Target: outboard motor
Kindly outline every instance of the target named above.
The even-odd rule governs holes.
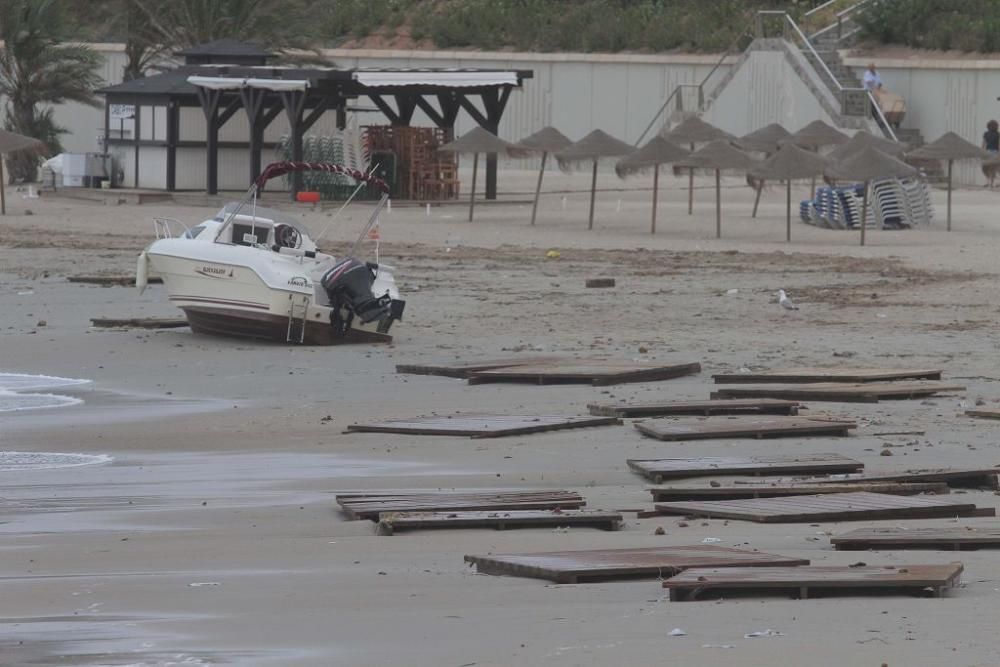
[[[390,316],[392,298],[387,294],[377,298],[372,292],[375,276],[374,271],[377,265],[365,263],[355,258],[346,258],[327,271],[321,279],[321,284],[326,291],[331,303],[334,307],[334,317],[339,317],[339,309],[345,307],[351,315],[357,315],[364,324]],[[350,327],[350,318],[342,325],[345,330]]]

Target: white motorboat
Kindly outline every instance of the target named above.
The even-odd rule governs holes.
[[[400,299],[391,266],[357,258],[355,254],[378,221],[379,214],[388,201],[388,186],[374,175],[331,163],[277,162],[267,167],[241,202],[226,205],[215,217],[180,232],[178,220],[155,220],[157,238],[138,257],[136,285],[144,291],[149,274],[161,277],[172,302],[182,309],[194,332],[309,344],[327,344],[392,341],[389,330],[402,316],[405,302]],[[320,252],[301,225],[289,216],[257,206],[258,194],[267,180],[290,172],[316,170],[352,176],[363,187],[373,187],[383,193],[355,245],[342,258]]]

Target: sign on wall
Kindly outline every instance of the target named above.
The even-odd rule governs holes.
[[[121,120],[134,118],[135,114],[135,106],[126,104],[111,104],[109,107],[109,115],[110,119]]]

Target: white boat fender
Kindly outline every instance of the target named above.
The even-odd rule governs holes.
[[[149,263],[147,253],[144,251],[139,254],[137,261],[136,274],[136,286],[139,290],[140,296],[145,290],[148,283],[148,279]]]

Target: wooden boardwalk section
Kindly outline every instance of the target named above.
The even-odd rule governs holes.
[[[487,511],[578,509],[587,504],[578,493],[564,490],[492,491],[456,490],[452,491],[400,492],[370,492],[337,494],[336,501],[350,518],[378,521],[380,513],[391,512]]]
[[[969,516],[992,516],[996,511],[992,508],[977,508],[974,502],[934,496],[900,496],[863,492],[699,502],[673,502],[656,504],[654,509],[663,514],[741,520],[763,523],[814,523],[828,521],[842,521],[927,518]]]
[[[525,365],[567,362],[573,360],[562,357],[550,356],[539,356],[531,357],[519,356],[513,357],[461,361],[457,361],[417,364],[397,364],[396,373],[406,374],[432,375],[465,379],[473,372],[501,368],[508,368]]]
[[[809,561],[753,551],[707,545],[660,547],[486,555],[466,555],[464,561],[474,564],[480,574],[506,575],[550,580],[559,583],[580,583],[618,579],[653,578],[672,575],[692,567],[724,568],[729,567],[765,567],[807,565]]]
[[[91,318],[90,322],[93,327],[102,328],[150,329],[159,329],[178,328],[190,326],[188,321],[184,318]]]
[[[730,400],[684,401],[657,401],[633,403],[592,403],[588,405],[589,414],[602,416],[633,417],[682,416],[686,415],[697,416],[727,415],[758,414],[797,415],[800,407],[800,402],[775,399],[734,399]]]
[[[491,438],[597,426],[620,425],[622,420],[614,417],[575,416],[496,415],[452,415],[390,420],[366,424],[357,424],[346,427],[349,432],[385,433],[419,435],[462,436],[474,438]]]
[[[727,373],[712,375],[713,379],[717,384],[728,383],[819,383],[828,382],[851,383],[888,382],[899,380],[940,380],[943,370],[937,369],[825,368],[821,367],[806,367],[743,373]]]
[[[78,275],[74,276],[68,276],[67,280],[72,283],[92,284],[107,287],[119,286],[132,287],[136,286],[136,277],[133,275],[121,275],[117,276],[107,275]],[[147,284],[162,284],[162,278],[157,276],[151,276],[147,278]]]
[[[646,436],[665,441],[678,441],[732,438],[768,438],[818,436],[847,436],[850,429],[857,427],[853,422],[793,416],[769,417],[736,416],[729,417],[674,419],[655,419],[635,423],[634,427]]]
[[[968,410],[964,413],[968,416],[987,419],[1000,419],[1000,410],[983,410]]]
[[[874,403],[889,399],[898,400],[923,398],[943,392],[965,391],[965,386],[926,382],[894,383],[874,383],[865,383],[766,384],[741,387],[721,387],[711,393],[711,399],[768,398],[807,401],[830,402],[857,402]]]
[[[1000,490],[998,479],[1000,468],[994,467],[984,467],[982,468],[963,468],[917,469],[900,472],[872,473],[857,475],[838,475],[834,477],[811,480],[803,480],[803,483],[835,484],[860,482],[864,483],[901,482],[911,483],[932,482],[943,482],[954,488],[989,488],[995,490]]]
[[[663,458],[659,459],[630,459],[626,461],[631,470],[657,483],[670,479],[708,476],[731,475],[775,475],[796,474],[819,475],[839,473],[853,473],[863,470],[864,463],[836,454],[818,454],[814,455],[786,456],[732,457]]]
[[[798,484],[772,485],[756,484],[717,486],[681,487],[652,487],[648,489],[652,495],[654,502],[666,502],[696,500],[731,500],[751,498],[762,498],[839,493],[849,493],[861,491],[894,495],[914,495],[923,493],[946,494],[950,492],[950,488],[944,483],[889,483],[851,484]]]
[[[457,528],[492,528],[499,530],[514,528],[545,527],[590,527],[613,531],[619,529],[623,518],[620,513],[597,510],[556,510],[465,511],[437,512],[384,512],[379,515],[378,534],[389,535],[406,530]]]
[[[524,364],[514,367],[489,369],[468,373],[468,383],[475,384],[504,382],[543,385],[550,384],[588,384],[597,386],[665,380],[700,373],[701,367],[700,363],[661,364],[620,361],[575,359],[551,363]]]
[[[880,550],[925,549],[952,550],[968,550],[984,548],[1000,548],[1000,528],[964,526],[960,527],[905,528],[888,527],[863,528],[832,537],[830,542],[837,550]]]
[[[663,587],[668,589],[671,601],[694,600],[705,592],[767,592],[789,591],[798,598],[805,599],[817,592],[828,594],[853,594],[869,592],[897,591],[901,593],[921,594],[930,589],[933,596],[938,597],[947,589],[955,586],[959,583],[963,567],[960,562],[941,565],[906,565],[875,567],[827,566],[759,568],[692,568],[672,577],[663,583]]]

